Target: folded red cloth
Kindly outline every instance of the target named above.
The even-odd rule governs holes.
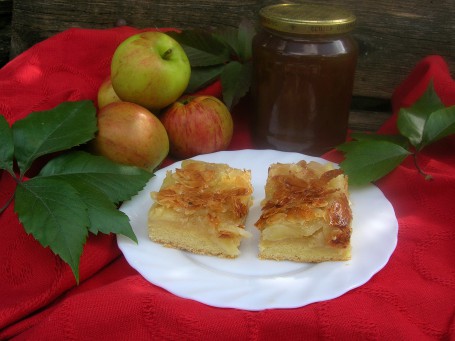
[[[453,243],[455,236],[452,196],[455,190],[455,138],[449,137],[424,150],[420,156],[420,161],[426,171],[434,176],[434,181],[426,181],[416,171],[410,159],[377,184],[393,205],[399,222],[398,245],[388,264],[368,282],[338,298],[288,310],[273,309],[256,312],[215,308],[170,294],[165,290],[149,283],[127,264],[117,247],[114,236],[91,236],[86,244],[80,266],[81,283],[77,286],[67,265],[25,233],[13,211],[12,204],[0,217],[0,340],[14,337],[18,339],[141,340],[157,339],[174,340],[239,339],[363,339],[448,339],[455,337],[455,250]],[[38,44],[16,58],[0,70],[0,112],[12,123],[33,111],[49,109],[64,101],[96,98],[97,87],[108,74],[110,58],[117,44],[138,30],[128,27],[106,30],[71,29]],[[455,84],[443,59],[432,55],[422,61],[396,91],[393,98],[394,117],[381,130],[385,133],[394,131],[394,121],[398,108],[412,104],[425,89],[430,79],[446,104],[455,104]],[[252,148],[248,126],[249,104],[242,103],[236,110],[234,116],[236,127],[231,149]],[[0,207],[14,190],[14,181],[3,171],[0,180]],[[214,95],[220,95],[219,83],[207,90]]]

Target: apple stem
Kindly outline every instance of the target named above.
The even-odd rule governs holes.
[[[170,48],[169,49],[165,51],[162,57],[163,59],[168,60],[170,55],[172,54],[173,50],[174,49]]]
[[[194,96],[187,96],[180,102],[185,105],[191,102],[194,98]]]

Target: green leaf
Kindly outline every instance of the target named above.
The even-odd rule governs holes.
[[[14,148],[12,131],[6,119],[3,115],[0,115],[0,169],[6,170],[13,175]]]
[[[70,266],[78,283],[79,280],[79,266],[80,258],[88,233],[87,227],[89,223],[86,205],[78,193],[72,186],[61,180],[55,179],[48,179],[36,177],[18,185],[15,195],[15,210],[27,233],[31,234],[45,247],[49,246],[53,253],[59,256]]]
[[[101,156],[97,156],[81,151],[70,152],[50,160],[38,175],[42,177],[57,177],[64,176],[65,181],[72,183],[74,181],[78,182],[81,181],[105,194],[112,202],[116,203],[129,199],[144,187],[153,174],[145,170],[136,167],[117,164]]]
[[[240,50],[239,45],[238,34],[238,30],[234,28],[225,28],[218,30],[212,34],[219,40],[222,41],[225,45],[229,47],[232,55],[239,56]]]
[[[195,68],[196,67],[201,67],[218,65],[223,64],[230,59],[228,55],[224,54],[214,54],[199,50],[188,46],[182,45],[185,51],[190,62],[191,67]]]
[[[117,208],[103,192],[83,181],[73,179],[69,179],[69,181],[74,188],[78,191],[81,198],[87,206],[87,211],[89,219],[89,231],[94,234],[102,233],[107,234],[113,233],[118,234],[122,234],[136,242],[138,241],[131,227],[128,216],[117,209]],[[64,180],[66,176],[61,176],[60,179]]]
[[[237,104],[241,97],[243,97],[248,91],[250,87],[251,83],[251,71],[252,67],[251,63],[246,63],[244,64],[234,61],[226,65],[223,70],[221,74],[221,82],[223,90],[223,100],[227,107],[230,108]]]
[[[398,134],[390,135],[371,133],[365,133],[355,132],[350,135],[354,140],[361,141],[368,141],[372,140],[383,141],[388,141],[399,145],[407,149],[409,146],[409,141],[403,136]]]
[[[444,105],[439,98],[434,89],[433,82],[431,82],[424,93],[410,108],[401,108],[398,113],[397,126],[401,134],[409,139],[410,143],[415,147],[419,146],[422,141],[423,133],[426,121],[433,112],[444,108]]]
[[[88,233],[119,233],[137,241],[127,216],[116,208],[117,203],[129,199],[144,187],[153,174],[140,168],[117,164],[101,156],[97,156],[81,151],[73,151],[62,154],[50,160],[37,176],[25,182],[19,177],[15,195],[15,210],[27,233],[32,234],[44,247],[48,247],[70,266],[77,281],[79,281],[79,262]],[[37,157],[50,153],[70,149],[93,138],[97,128],[96,110],[91,101],[65,102],[52,110],[34,113],[22,120],[16,122],[11,130],[4,119],[0,121],[0,164],[11,168],[14,151],[23,174]]]
[[[398,145],[406,149],[410,148],[409,147],[409,140],[401,135],[391,135],[368,133],[352,133],[351,136],[353,140],[343,143],[335,148],[343,152],[349,152],[352,148],[356,148],[355,142],[364,141],[387,141]]]
[[[189,84],[185,93],[193,93],[212,82],[220,78],[223,90],[223,101],[229,109],[239,102],[240,98],[246,95],[250,88],[252,68],[251,64],[252,46],[252,41],[255,31],[253,24],[247,20],[243,20],[237,29],[229,28],[213,32],[197,30],[184,30],[181,32],[168,32],[168,34],[179,42],[185,50],[188,56],[192,68],[192,72]]]
[[[226,56],[226,58],[229,58],[229,50],[227,46],[208,31],[194,30],[184,30],[180,32],[168,32],[166,33],[172,37],[181,44],[198,50],[203,51],[209,54]]]
[[[426,179],[430,179],[431,175],[425,173],[418,164],[416,156],[420,150],[438,140],[455,133],[455,106],[446,108],[434,90],[433,83],[431,82],[423,95],[409,108],[400,108],[397,124],[401,135],[384,135],[359,133],[351,135],[353,139],[358,141],[348,142],[340,145],[336,148],[343,152],[346,157],[341,166],[349,176],[350,184],[364,184],[378,179],[387,174],[401,163],[407,156],[413,154],[408,150],[411,143],[415,148],[414,159],[416,168]]]
[[[256,33],[254,25],[251,21],[245,19],[241,21],[238,31],[238,44],[239,46],[238,51],[238,55],[241,61],[245,62],[251,60],[252,56],[252,42],[253,38]]]
[[[220,66],[204,67],[192,68],[190,79],[189,83],[185,92],[188,93],[193,93],[199,90],[215,81],[220,75],[225,65],[218,65]]]
[[[397,122],[397,126],[399,130],[402,135],[407,137],[412,145],[415,146],[419,145],[421,142],[426,118],[418,115],[411,110],[404,108],[399,110]]]
[[[430,144],[435,142],[447,136],[455,133],[455,106],[451,106],[451,107],[438,110],[431,113],[426,122],[423,133],[422,140],[421,144],[419,146],[419,150]]]
[[[412,106],[412,110],[420,116],[427,118],[432,112],[441,109],[445,107],[444,105],[435,91],[433,81],[430,81],[425,92],[422,95]]]
[[[228,28],[215,32],[214,36],[231,48],[231,53],[236,56],[239,61],[243,63],[251,60],[252,54],[252,41],[254,36],[256,32],[253,23],[249,20],[243,19],[240,23],[237,29],[233,28]]]
[[[81,101],[77,102],[66,102],[61,104],[53,109],[46,111],[32,113],[23,119],[15,122],[13,125],[13,135],[15,150],[15,155],[22,175],[26,172],[36,158],[51,153],[68,149],[86,142],[93,138],[97,129],[96,109],[92,101]]]
[[[357,143],[356,142],[350,141],[341,144],[337,146],[336,145],[336,149],[344,153],[345,153],[349,152],[352,148],[353,144]]]
[[[411,153],[399,145],[388,141],[380,141],[371,140],[367,141],[350,142],[348,147],[344,148],[345,154],[345,160],[341,162],[340,166],[348,176],[350,185],[363,185],[379,179],[387,174],[399,165]]]

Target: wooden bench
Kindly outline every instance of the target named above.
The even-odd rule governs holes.
[[[356,14],[358,21],[354,34],[360,46],[360,56],[356,74],[350,126],[354,130],[375,130],[390,116],[390,98],[394,89],[404,78],[418,61],[425,56],[432,54],[442,55],[448,63],[453,74],[455,70],[455,9],[454,0],[423,1],[391,0],[321,0],[320,3],[342,6],[351,10]],[[207,0],[189,1],[167,0],[150,1],[142,0],[58,0],[54,1],[34,0],[0,0],[0,66],[4,65],[7,61],[36,43],[70,27],[95,28],[101,29],[122,25],[128,25],[140,28],[149,27],[174,27],[182,29],[193,28],[237,27],[242,17],[255,20],[259,9],[263,6],[281,1],[225,0]]]

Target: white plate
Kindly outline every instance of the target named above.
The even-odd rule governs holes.
[[[149,240],[147,232],[147,218],[148,210],[152,203],[149,192],[159,190],[167,170],[171,170],[180,166],[180,162],[159,170],[142,191],[129,201],[124,203],[120,209],[129,216],[132,227],[138,239],[138,244],[123,236],[118,235],[118,245],[130,265],[152,283],[165,289],[178,296],[195,300],[212,306],[256,310],[272,308],[295,308],[316,302],[335,298],[365,283],[376,273],[385,266],[394,250],[397,242],[398,224],[392,206],[379,189],[372,185],[350,190],[353,214],[352,260],[343,262],[327,262],[314,264],[263,260],[257,259],[258,232],[253,224],[260,216],[260,202],[264,197],[264,188],[269,164],[277,162],[286,163],[299,161],[303,159],[325,163],[325,160],[296,153],[290,153],[268,150],[242,150],[221,152],[198,156],[193,159],[218,163],[226,163],[233,167],[251,170],[254,190],[254,203],[247,218],[246,229],[253,234],[252,238],[244,240],[241,245],[241,255],[236,259],[232,260],[194,254],[164,247]]]

